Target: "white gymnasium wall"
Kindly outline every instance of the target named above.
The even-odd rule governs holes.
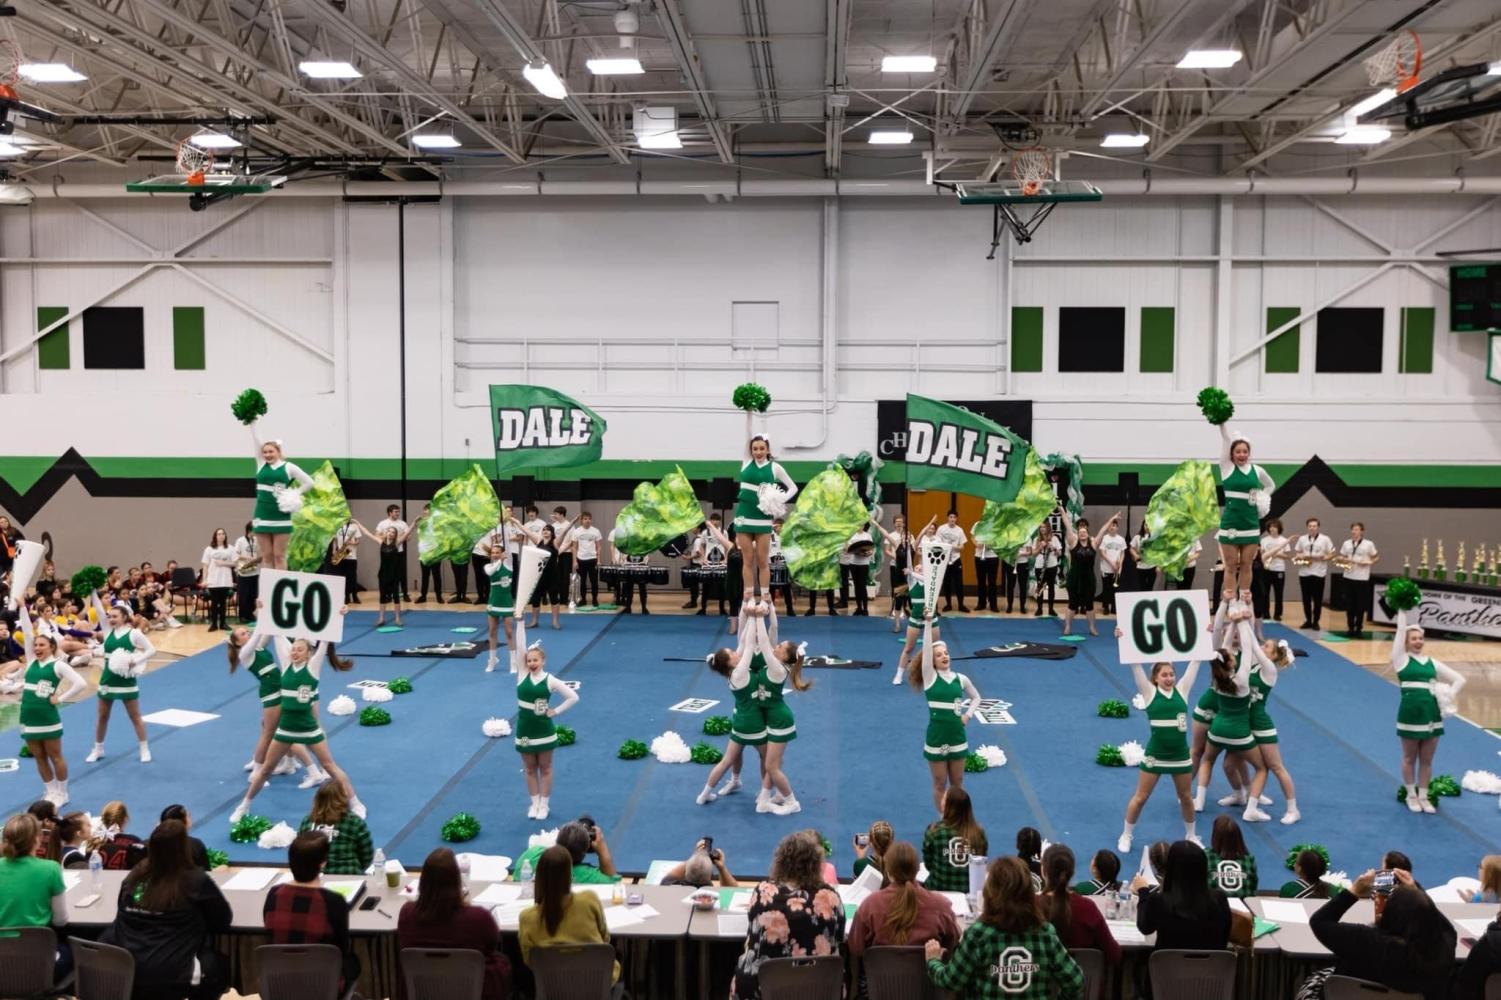
[[[1387,363],[1381,376],[1313,376],[1314,322],[1305,323],[1300,374],[1264,376],[1259,359],[1228,363],[1263,336],[1267,305],[1315,308],[1383,264],[1447,248],[1501,245],[1501,210],[1479,198],[1326,198],[1343,223],[1301,198],[1133,198],[1059,209],[1031,245],[986,262],[990,213],[944,200],[844,199],[831,213],[821,200],[466,198],[406,209],[408,445],[413,457],[484,457],[490,452],[486,384],[528,380],[580,395],[610,420],[606,458],[720,458],[737,448],[743,419],[725,405],[731,386],[753,377],[778,397],[771,428],[785,457],[824,458],[875,444],[875,401],[913,391],[954,399],[1005,393],[1011,306],[1045,306],[1044,372],[1010,374],[1010,392],[1036,401],[1035,440],[1046,450],[1078,450],[1087,460],[1170,461],[1215,450],[1215,437],[1198,419],[1191,397],[1223,371],[1264,461],[1468,462],[1501,462],[1501,388],[1484,381],[1483,337],[1449,334],[1442,265],[1423,263],[1428,279],[1398,261],[1339,304],[1385,306]],[[184,244],[182,268],[158,267],[104,302],[147,309],[147,371],[84,372],[80,322],[72,324],[73,369],[39,372],[31,349],[4,364],[0,416],[12,428],[64,407],[70,419],[39,434],[12,436],[8,454],[57,454],[69,443],[87,455],[238,455],[245,435],[223,411],[244,385],[262,387],[275,407],[267,429],[288,437],[291,453],[390,458],[400,449],[396,207],[274,197],[232,202],[195,214],[171,199],[36,203],[0,213],[0,345],[10,351],[30,338],[38,305],[85,306]],[[1141,306],[1175,307],[1177,369],[1171,374],[1060,375],[1056,372],[1058,305],[1126,306],[1128,369],[1136,366]],[[1433,375],[1396,374],[1398,309],[1418,304],[1438,309]],[[171,370],[171,306],[206,307],[209,367],[204,373]],[[738,351],[731,342],[733,302],[774,303],[780,347]],[[820,392],[827,257],[838,374],[826,414]]]

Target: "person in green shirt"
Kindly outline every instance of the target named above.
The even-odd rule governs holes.
[[[1315,850],[1303,850],[1296,857],[1294,863],[1295,879],[1282,885],[1278,894],[1280,898],[1296,898],[1327,899],[1340,890],[1322,881],[1327,871],[1327,865],[1322,855]]]
[[[929,890],[967,892],[969,888],[969,865],[971,857],[985,857],[988,853],[988,842],[984,828],[975,820],[970,795],[961,786],[949,786],[944,793],[941,819],[928,827],[924,834],[922,848],[923,860],[929,872],[925,885]]]
[[[556,846],[566,848],[573,861],[573,883],[578,884],[609,884],[621,881],[621,877],[616,871],[611,853],[603,832],[590,817],[584,816],[577,820],[563,825],[557,832]],[[518,857],[513,869],[517,878],[526,866],[536,873],[546,845],[529,848]],[[584,859],[591,852],[597,855],[598,866],[586,863]]]
[[[315,795],[312,808],[299,827],[299,833],[314,831],[325,833],[329,840],[329,851],[324,873],[336,875],[364,875],[374,860],[374,847],[369,829],[365,821],[351,811],[349,798],[339,782],[329,781],[319,787]]]
[[[1227,815],[1220,815],[1215,819],[1212,829],[1210,848],[1207,852],[1210,884],[1224,892],[1227,897],[1242,898],[1256,895],[1258,885],[1256,863],[1246,846],[1240,827],[1233,818]]]
[[[978,920],[966,929],[952,956],[944,962],[942,945],[936,939],[925,942],[925,950],[929,979],[935,986],[972,1000],[1081,1000],[1084,995],[1084,973],[1065,948],[1053,927],[1039,915],[1030,871],[1019,857],[1003,857],[990,864],[983,892],[983,905]]]
[[[57,862],[34,856],[40,825],[33,815],[22,813],[7,819],[3,831],[3,845],[0,849],[0,927],[60,927],[67,924],[68,918],[62,869]],[[71,960],[64,945],[55,974],[60,978],[70,970]]]

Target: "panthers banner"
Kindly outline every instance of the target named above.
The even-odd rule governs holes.
[[[567,396],[549,388],[523,385],[491,385],[490,395],[497,478],[505,478],[517,471],[546,467],[563,467],[584,464],[600,459],[607,425],[596,413]]]

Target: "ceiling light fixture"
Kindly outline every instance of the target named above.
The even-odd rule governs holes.
[[[298,68],[300,72],[313,79],[356,79],[361,78],[363,74],[348,61],[301,61]]]
[[[231,136],[215,132],[203,132],[190,137],[189,143],[199,148],[215,150],[220,149],[231,149],[239,147],[243,144]]]
[[[1143,133],[1108,133],[1102,140],[1100,144],[1102,148],[1142,148],[1150,142],[1150,136]]]
[[[1233,66],[1243,59],[1243,54],[1240,50],[1230,49],[1196,49],[1188,51],[1175,66],[1180,69],[1221,69]]]
[[[425,149],[448,149],[461,147],[462,143],[452,135],[443,133],[431,133],[427,134],[416,134],[410,137],[412,144]]]
[[[639,59],[634,57],[619,57],[617,58],[595,58],[586,60],[586,65],[590,72],[596,75],[638,75],[644,73],[644,69]]]
[[[523,75],[530,85],[542,96],[560,100],[567,97],[567,89],[564,83],[546,60],[538,58],[530,61],[523,70]]]
[[[930,55],[919,55],[897,56],[888,55],[883,58],[881,67],[882,72],[893,73],[930,73],[936,70],[937,62],[936,58]]]
[[[1382,143],[1391,138],[1392,133],[1390,129],[1374,126],[1355,126],[1350,128],[1335,139],[1336,144],[1359,145],[1373,145]]]
[[[868,144],[873,145],[901,145],[910,144],[914,138],[912,131],[891,129],[889,130],[876,130],[871,132],[868,137]]]
[[[15,157],[25,155],[29,150],[8,140],[0,140],[0,157]]]
[[[666,132],[657,132],[638,136],[638,146],[643,149],[680,149],[684,147],[678,132],[674,130]]]
[[[1385,88],[1362,100],[1349,109],[1346,115],[1347,119],[1357,119],[1362,115],[1392,100],[1397,94],[1396,90],[1389,88]]]
[[[86,80],[87,76],[75,70],[69,65],[58,63],[31,63],[19,65],[18,74],[35,83],[72,83]]]

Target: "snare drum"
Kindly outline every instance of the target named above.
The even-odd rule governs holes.
[[[725,578],[725,569],[724,565],[699,567],[691,566],[682,567],[681,576],[682,585],[685,589],[694,584],[722,583]]]

